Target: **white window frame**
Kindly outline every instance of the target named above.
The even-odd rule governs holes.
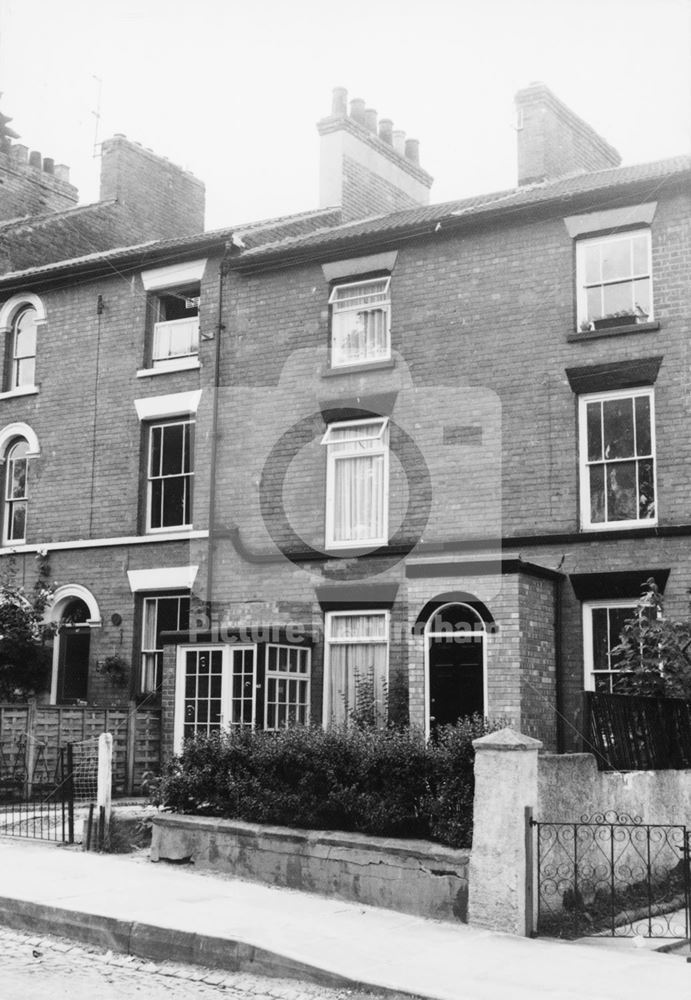
[[[652,527],[657,526],[659,513],[659,501],[657,481],[657,468],[654,395],[654,386],[643,387],[591,393],[579,396],[579,467],[580,489],[580,513],[581,529],[593,532],[611,530]],[[653,480],[655,499],[655,516],[651,518],[640,518],[625,520],[607,520],[603,522],[591,522],[591,505],[589,468],[591,464],[605,466],[605,482],[606,480],[607,462],[588,462],[587,418],[587,404],[617,399],[642,397],[647,396],[650,402],[651,457],[653,464]],[[636,456],[631,458],[611,461],[634,462],[641,460]]]
[[[343,611],[326,612],[324,620],[324,672],[322,726],[327,729],[331,722],[331,715],[329,711],[331,700],[331,645],[346,645],[381,644],[386,646],[386,658],[385,679],[387,686],[389,682],[390,660],[390,611],[386,609],[374,609],[365,607]],[[339,639],[333,639],[331,635],[331,624],[335,619],[355,616],[380,617],[385,621],[385,638],[377,637],[370,637]]]
[[[190,645],[181,645],[177,647],[177,656],[175,686],[174,743],[174,753],[180,753],[183,747],[184,737],[184,724],[186,665],[186,657],[187,653],[211,652],[220,650],[222,654],[221,675],[221,706],[220,729],[225,730],[230,715],[229,694],[232,690],[232,686],[228,682],[231,672],[231,647],[223,644],[205,643]]]
[[[592,246],[624,241],[643,235],[647,237],[647,273],[637,273],[632,270],[629,278],[593,283],[590,287],[604,287],[611,284],[620,284],[627,280],[631,283],[637,279],[648,278],[650,282],[650,309],[644,322],[648,322],[654,320],[654,296],[652,266],[652,248],[651,229],[647,226],[618,233],[579,239],[576,244],[577,318],[577,331],[586,323],[591,323],[596,319],[602,319],[606,316],[588,316],[587,295],[588,286],[585,280],[586,250]]]
[[[632,613],[638,608],[638,601],[634,598],[615,598],[611,599],[601,599],[584,602],[582,608],[583,659],[584,667],[584,691],[595,691],[595,677],[596,673],[594,665],[593,648],[593,618],[592,613],[594,609],[611,608],[629,608]],[[597,671],[597,673],[610,676],[617,671]]]
[[[384,544],[388,541],[389,485],[389,418],[376,416],[367,418],[330,423],[320,443],[327,447],[325,542],[327,548],[348,549],[362,549]],[[335,506],[336,462],[341,461],[348,461],[363,455],[382,456],[383,468],[382,479],[383,485],[382,508],[382,531],[373,538],[353,540],[340,540],[335,538]],[[344,445],[350,443],[334,441],[334,430],[379,422],[379,430],[364,440],[378,440],[382,447],[361,452],[357,448],[358,441],[352,441],[353,448],[349,451],[344,447],[337,451],[333,444]]]
[[[147,488],[146,511],[146,534],[156,534],[174,531],[188,531],[193,528],[194,510],[194,446],[195,424],[194,418],[185,416],[178,419],[158,421],[150,423],[147,428]],[[166,476],[152,476],[151,472],[153,431],[158,428],[179,425],[190,425],[190,446],[192,453],[192,461],[189,473],[182,473]],[[190,492],[190,521],[185,523],[155,527],[152,526],[152,507],[153,485],[154,481],[167,478],[178,478],[186,475],[188,479],[188,488]]]
[[[265,647],[264,698],[263,714],[264,724],[264,729],[268,731],[276,731],[286,728],[290,728],[288,724],[281,726],[268,726],[269,690],[269,679],[297,680],[305,684],[305,721],[293,723],[298,725],[302,724],[307,725],[310,720],[311,692],[311,649],[307,646],[292,645],[285,643],[267,643]],[[306,661],[306,670],[291,673],[287,671],[271,670],[269,666],[269,653],[270,649],[276,649],[278,658],[278,651],[284,649],[297,652],[299,657],[304,654]],[[275,704],[278,706],[278,700]]]
[[[377,277],[357,281],[339,282],[333,286],[329,298],[328,303],[331,308],[330,327],[330,348],[331,368],[346,368],[391,360],[391,302],[390,291],[391,275],[382,275]],[[338,315],[349,315],[355,312],[366,312],[376,310],[385,312],[386,336],[386,345],[383,351],[372,356],[349,359],[341,357],[337,352],[334,332]],[[362,289],[369,285],[386,283],[382,293],[386,295],[386,300],[374,302],[370,305],[345,307],[339,308],[340,294],[347,289]]]
[[[167,593],[163,591],[159,593],[144,595],[141,604],[141,623],[140,634],[139,667],[137,681],[138,692],[142,695],[156,693],[160,688],[154,683],[153,687],[144,686],[145,674],[144,667],[145,657],[154,655],[154,682],[157,671],[156,664],[156,657],[163,654],[163,650],[158,648],[145,647],[147,615],[147,605],[152,602],[156,602],[156,633],[159,629],[158,614],[158,605],[161,600],[184,600],[191,601],[191,593]],[[178,604],[178,620],[180,617],[180,608]]]
[[[28,475],[31,452],[28,442],[23,438],[17,438],[9,444],[5,454],[4,467],[4,476],[2,540],[3,545],[9,546],[26,544],[28,508],[29,504],[28,485]],[[11,478],[15,459],[12,458],[12,453],[19,444],[24,444],[28,452],[19,460],[26,463],[24,493],[23,497],[10,497]],[[25,505],[24,533],[22,538],[9,538],[9,529],[12,522],[14,508],[19,502]]]

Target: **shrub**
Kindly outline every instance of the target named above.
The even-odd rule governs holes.
[[[354,726],[325,730],[314,727],[297,727],[277,732],[238,730],[197,737],[187,742],[182,753],[170,762],[154,792],[154,801],[174,811],[313,829],[353,831],[380,836],[428,838],[455,847],[471,846],[474,779],[472,740],[501,726],[476,717],[440,729],[428,744],[418,732],[410,729],[379,729]]]

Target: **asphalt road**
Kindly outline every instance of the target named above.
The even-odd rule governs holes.
[[[169,963],[154,964],[128,956],[86,948],[58,938],[34,937],[2,928],[0,932],[0,997],[4,1000],[142,1000],[371,1000],[371,995],[347,990],[336,990],[292,980],[280,980],[239,973],[220,972],[193,966],[176,965]]]

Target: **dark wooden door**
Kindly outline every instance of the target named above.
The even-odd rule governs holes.
[[[57,699],[59,703],[68,703],[80,700],[86,701],[88,690],[88,675],[90,644],[90,631],[66,628],[59,634],[59,647],[58,686]]]
[[[453,724],[463,717],[477,713],[484,716],[484,636],[475,634],[466,641],[458,641],[458,637],[431,639],[429,656],[430,722],[431,728],[449,723]]]

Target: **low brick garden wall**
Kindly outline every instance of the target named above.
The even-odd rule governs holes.
[[[151,861],[179,861],[188,859],[200,868],[226,872],[245,879],[312,892],[431,918],[466,922],[467,914],[469,850],[456,850],[425,841],[378,838],[352,833],[313,831],[259,825],[240,821],[172,814],[158,814],[153,821]]]

